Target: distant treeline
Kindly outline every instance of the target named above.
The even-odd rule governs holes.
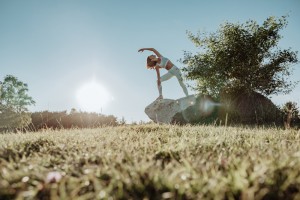
[[[95,113],[81,112],[72,112],[68,114],[67,111],[59,112],[54,112],[44,111],[42,112],[36,112],[31,114],[31,122],[26,129],[28,129],[31,131],[36,131],[42,129],[59,129],[82,128],[92,128],[104,126],[115,126],[119,124],[116,117],[112,115],[107,116],[102,114]]]

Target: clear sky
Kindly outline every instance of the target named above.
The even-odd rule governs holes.
[[[29,85],[29,94],[36,101],[36,105],[30,107],[30,111],[69,111],[73,108],[84,111],[90,111],[81,104],[78,95],[85,96],[84,92],[79,92],[86,84],[92,81],[104,88],[107,102],[99,102],[99,106],[94,107],[95,111],[108,115],[112,114],[120,119],[124,117],[127,122],[138,121],[149,121],[143,109],[158,97],[155,71],[145,69],[145,58],[152,52],[137,53],[138,49],[144,47],[154,47],[181,69],[183,65],[178,61],[183,57],[183,51],[198,51],[187,37],[186,30],[196,33],[200,31],[215,32],[223,22],[244,22],[250,19],[256,20],[260,24],[269,16],[280,16],[289,14],[289,25],[280,33],[284,36],[278,45],[282,48],[292,48],[295,52],[300,50],[300,0],[171,0],[66,0],[0,0],[0,81],[5,75],[12,74]],[[182,98],[184,94],[176,79],[175,78],[163,83],[163,93],[165,98],[173,99]],[[272,96],[273,103],[280,105],[290,100],[297,102],[300,106],[300,83],[289,96]],[[300,64],[296,64],[291,79],[300,80]],[[161,74],[167,73],[162,70]]]

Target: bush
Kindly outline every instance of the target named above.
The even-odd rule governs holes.
[[[30,130],[34,130],[36,131],[42,129],[48,128],[55,129],[60,129],[65,128],[63,129],[78,128],[91,128],[105,126],[116,126],[117,124],[117,118],[111,115],[106,116],[106,115],[99,114],[95,113],[79,112],[71,112],[69,115],[66,111],[58,112],[54,112],[44,111],[42,112],[36,112],[31,114],[32,122],[29,127]]]
[[[29,125],[31,121],[31,118],[29,113],[23,112],[17,113],[10,109],[1,109],[0,112],[0,132],[15,131],[19,129],[21,129]]]

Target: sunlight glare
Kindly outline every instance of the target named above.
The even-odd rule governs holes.
[[[102,108],[106,106],[112,99],[111,95],[109,93],[104,86],[95,81],[91,81],[83,85],[78,89],[77,94],[77,99],[80,106],[80,107],[83,111],[94,112],[102,111]]]

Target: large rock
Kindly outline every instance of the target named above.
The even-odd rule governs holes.
[[[209,124],[213,123],[222,124],[235,125],[233,124],[246,125],[277,124],[282,124],[282,113],[272,101],[266,97],[256,92],[246,92],[241,90],[239,91],[235,91],[228,93],[221,93],[220,102],[216,103],[210,96],[200,94],[196,96],[193,95],[175,100],[169,99],[156,100],[145,108],[145,112],[149,118],[158,123],[187,124],[185,123],[196,124]]]
[[[151,120],[157,123],[168,123],[166,124],[174,123],[178,124],[195,123],[200,121],[205,122],[207,119],[211,119],[211,115],[219,105],[213,101],[210,97],[203,95],[199,95],[195,96],[191,94],[190,96],[174,100],[170,99],[166,99],[156,100],[149,105],[145,108],[145,112]]]

